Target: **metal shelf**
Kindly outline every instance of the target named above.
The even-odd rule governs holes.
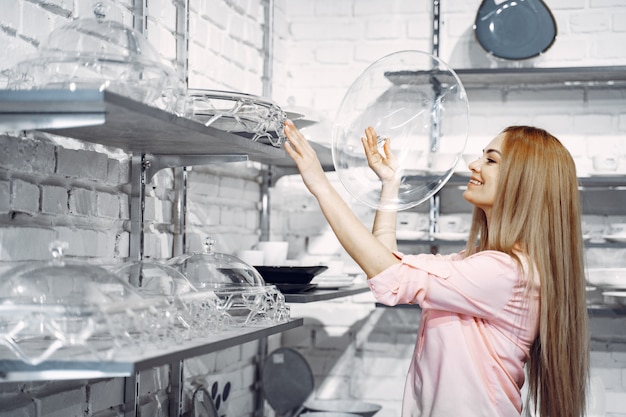
[[[284,323],[272,326],[257,328],[249,327],[224,331],[213,336],[188,342],[178,343],[171,343],[167,346],[151,346],[147,345],[141,353],[128,353],[120,352],[112,361],[100,360],[86,356],[55,357],[36,366],[31,365],[9,356],[10,352],[5,348],[0,348],[0,382],[17,381],[50,380],[85,379],[111,377],[133,377],[137,372],[159,366],[170,365],[192,357],[214,352],[298,327],[303,326],[303,318],[297,318]]]
[[[88,90],[26,90],[22,91],[0,90],[0,131],[25,130],[40,130],[93,143],[119,148],[134,154],[175,155],[245,155],[252,160],[279,167],[294,168],[295,164],[283,149],[264,143],[251,141],[245,134],[229,133],[203,124],[197,121],[164,111],[108,91]],[[325,169],[332,169],[330,149],[314,143],[314,147],[318,153]]]
[[[513,89],[518,88],[523,89],[536,87],[547,88],[605,88],[626,87],[626,66],[603,66],[601,67],[557,67],[547,68],[535,67],[513,68],[484,68],[458,69],[454,70],[466,89],[500,89],[504,88]],[[392,83],[399,84],[423,83],[428,80],[434,78],[443,83],[453,82],[449,72],[417,70],[415,71],[402,71],[390,72],[385,74]]]
[[[337,289],[320,289],[308,291],[300,293],[284,293],[285,301],[293,303],[305,303],[335,299],[367,292],[369,291],[369,287],[366,285],[358,284],[349,287]]]
[[[538,67],[518,68],[472,69],[455,69],[455,71],[466,89],[475,89],[511,87],[512,88],[545,87],[549,86],[566,88],[577,87],[593,87],[598,88],[607,87],[626,86],[626,66],[604,66],[600,67],[564,67],[542,68]]]

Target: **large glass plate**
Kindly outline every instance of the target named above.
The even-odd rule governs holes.
[[[241,134],[248,137],[253,141],[267,143],[277,147],[281,146],[285,139],[283,125],[287,115],[281,108],[270,100],[249,94],[216,90],[189,89],[187,94],[192,103],[192,118],[201,122],[207,126],[211,126],[225,131]]]

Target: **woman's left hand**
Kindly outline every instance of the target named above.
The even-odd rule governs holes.
[[[389,138],[385,139],[383,147],[384,156],[378,149],[378,136],[373,127],[367,127],[365,131],[366,136],[361,138],[363,146],[368,162],[369,167],[373,170],[382,182],[384,184],[397,182],[397,174],[398,164],[394,156],[391,151],[390,142]]]

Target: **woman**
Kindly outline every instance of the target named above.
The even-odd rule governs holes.
[[[405,388],[402,416],[519,416],[523,413],[521,389],[525,379],[524,367],[527,363],[530,410],[542,417],[571,417],[584,415],[588,364],[588,340],[579,198],[575,166],[571,156],[558,140],[543,130],[530,127],[509,127],[490,142],[479,159],[470,164],[471,175],[464,198],[475,206],[467,248],[461,253],[449,255],[405,255],[397,252],[395,236],[396,216],[394,212],[377,211],[372,232],[362,225],[329,182],[312,148],[291,122],[285,122],[286,151],[295,161],[306,185],[316,198],[329,224],[348,253],[367,274],[369,286],[378,301],[387,304],[419,304],[422,309],[422,321]],[[370,166],[382,181],[381,198],[393,198],[399,187],[389,140],[385,144],[382,155],[376,148],[376,131],[367,127],[362,143]]]

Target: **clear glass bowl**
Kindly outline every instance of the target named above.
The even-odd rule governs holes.
[[[78,19],[54,30],[49,36],[46,42],[40,45],[38,54],[20,62],[9,72],[8,89],[87,89],[108,90],[133,99],[179,114],[186,113],[185,83],[170,64],[161,59],[158,53],[140,33],[117,22],[105,19],[103,8],[96,4],[96,18]]]

